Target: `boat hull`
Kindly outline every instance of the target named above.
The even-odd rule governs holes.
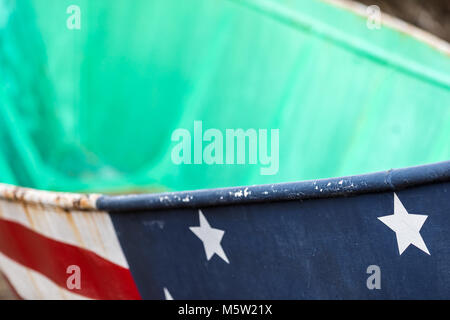
[[[284,184],[160,194],[121,196],[79,195],[44,192],[2,185],[0,204],[0,268],[19,297],[28,299],[450,299],[450,252],[447,247],[450,242],[450,161],[431,165],[376,173],[367,175]]]

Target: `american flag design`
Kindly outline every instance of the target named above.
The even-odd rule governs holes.
[[[66,196],[53,194],[3,186],[4,199],[0,201],[0,269],[19,297],[25,299],[136,299],[140,298],[116,234],[110,215],[106,212],[88,209],[88,204],[83,208],[78,204],[79,211],[67,204],[80,202],[77,196]],[[68,290],[67,283],[68,275],[67,268],[73,265],[80,267],[81,281],[80,289]],[[55,199],[50,198],[55,195]]]
[[[358,176],[283,184],[159,194],[112,196],[65,194],[31,190],[5,185],[0,185],[0,270],[17,297],[24,299],[315,299],[450,299],[450,161],[435,164]],[[381,273],[381,287],[373,290],[367,287],[369,266],[377,266]],[[81,283],[80,288],[68,288],[68,266],[79,266]]]

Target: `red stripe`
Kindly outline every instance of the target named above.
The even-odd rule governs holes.
[[[63,243],[44,236],[18,223],[0,219],[0,251],[13,260],[44,275],[59,286],[79,295],[94,299],[141,299],[140,295],[129,270],[101,257],[93,252],[73,245]],[[69,290],[65,284],[70,274],[65,273],[69,265],[76,265],[80,267],[81,273],[81,289]]]

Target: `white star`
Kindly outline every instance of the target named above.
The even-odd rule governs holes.
[[[166,301],[167,300],[174,300],[167,288],[164,288],[164,293]]]
[[[207,259],[210,260],[213,255],[216,254],[220,257],[226,262],[229,263],[229,261],[220,243],[224,235],[225,231],[217,229],[211,227],[206,219],[203,214],[201,210],[199,210],[199,215],[200,227],[190,227],[190,229],[203,243]]]
[[[423,239],[420,234],[420,230],[422,227],[428,216],[427,215],[409,214],[395,193],[394,194],[394,214],[377,218],[381,221],[396,233],[397,242],[400,255],[404,252],[409,245],[412,244],[429,255],[430,254]]]

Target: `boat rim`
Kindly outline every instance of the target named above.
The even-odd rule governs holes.
[[[0,183],[0,199],[23,203],[57,207],[67,210],[120,212],[131,212],[170,209],[195,208],[216,206],[239,205],[251,203],[261,203],[285,201],[298,201],[336,197],[345,197],[378,192],[394,192],[411,187],[435,183],[450,182],[450,160],[435,163],[358,175],[332,178],[249,186],[220,188],[145,194],[117,195],[113,196],[98,194],[83,194],[64,192],[57,192],[38,190]]]

